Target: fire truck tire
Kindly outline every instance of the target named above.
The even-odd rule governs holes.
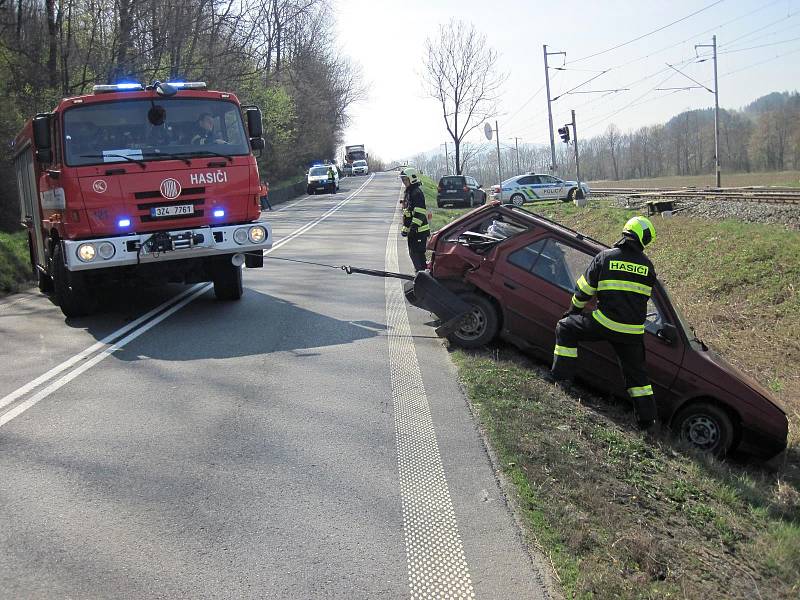
[[[38,289],[43,293],[47,294],[53,291],[53,281],[51,277],[47,274],[41,270],[37,269],[37,281]]]
[[[227,262],[217,264],[213,277],[214,292],[217,300],[228,301],[239,300],[242,296],[243,292],[242,275],[242,270],[240,266],[236,266],[231,263]]]
[[[86,285],[84,277],[81,273],[74,273],[67,270],[60,245],[55,246],[52,261],[52,280],[55,299],[64,315],[69,318],[86,316],[94,312],[97,307],[97,300]]]

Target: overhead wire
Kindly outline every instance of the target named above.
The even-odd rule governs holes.
[[[699,14],[725,1],[726,0],[715,0],[715,1],[692,13],[656,29],[632,39],[612,47],[583,57],[570,61],[566,61],[566,64],[572,64],[602,55],[640,40],[652,35]]]

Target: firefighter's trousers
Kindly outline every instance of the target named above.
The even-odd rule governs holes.
[[[410,258],[414,266],[415,271],[423,271],[426,267],[426,248],[428,237],[429,236],[413,237],[410,234],[407,239]]]
[[[643,337],[639,335],[619,334],[613,332],[601,325],[589,314],[573,314],[559,321],[556,330],[556,342],[552,372],[555,379],[562,380],[572,380],[575,376],[579,342],[606,341],[610,343],[618,358],[622,369],[628,394],[633,402],[635,413],[640,426],[646,427],[653,423],[657,416],[656,406],[647,371]]]

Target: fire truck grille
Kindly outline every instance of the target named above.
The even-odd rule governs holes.
[[[133,195],[136,200],[144,200],[152,198],[163,198],[159,189],[154,191],[137,192]],[[205,187],[197,187],[193,188],[183,188],[179,197],[180,198],[190,195],[203,194],[205,193]],[[164,204],[159,204],[160,206]]]

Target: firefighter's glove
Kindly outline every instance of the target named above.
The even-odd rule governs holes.
[[[583,311],[573,306],[562,315],[561,319],[565,319],[571,316],[579,314]]]

